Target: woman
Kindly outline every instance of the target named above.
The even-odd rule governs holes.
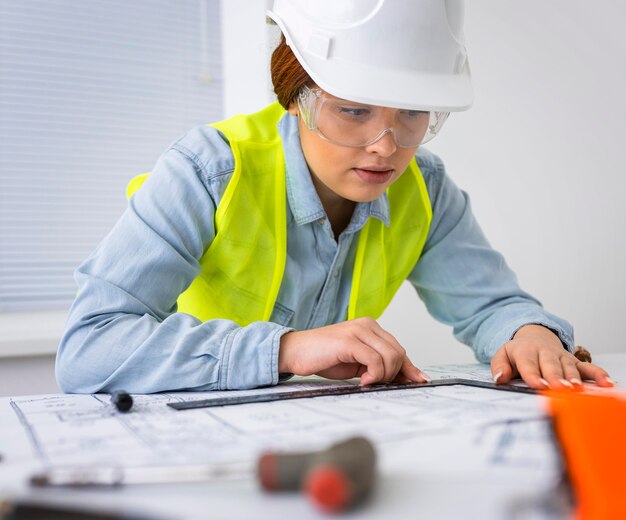
[[[274,384],[292,374],[315,374],[334,379],[359,377],[362,384],[392,381],[428,381],[428,376],[415,367],[400,344],[375,321],[405,278],[412,282],[433,317],[453,326],[456,337],[473,348],[479,361],[490,362],[495,381],[502,384],[519,375],[533,388],[577,386],[586,378],[606,387],[612,384],[605,370],[574,358],[571,325],[544,310],[536,299],[522,291],[500,255],[489,246],[471,213],[468,199],[446,175],[441,159],[419,147],[437,133],[450,111],[464,110],[471,102],[469,69],[462,41],[462,4],[437,0],[403,3],[352,1],[314,2],[277,0],[270,14],[285,36],[272,56],[271,73],[278,102],[259,112],[194,129],[172,145],[160,158],[151,175],[131,182],[129,207],[109,235],[75,273],[79,289],[57,357],[57,378],[64,391],[93,392],[124,388],[132,392],[250,388]]]

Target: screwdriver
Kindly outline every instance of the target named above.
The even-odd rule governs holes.
[[[263,489],[268,491],[301,490],[317,508],[330,513],[343,511],[359,504],[367,497],[373,486],[375,473],[375,452],[372,443],[364,437],[353,437],[319,451],[293,453],[269,451],[261,455],[254,466],[244,463],[162,466],[124,467],[120,466],[52,468],[44,473],[33,475],[30,480],[32,486],[48,486],[81,487],[202,481],[218,478],[238,478],[255,476]]]
[[[343,511],[364,501],[373,486],[374,479],[375,453],[372,443],[363,437],[354,437],[322,451],[290,454],[265,453],[258,461],[258,477],[263,488],[270,491],[302,489],[312,503],[324,511],[331,513]]]

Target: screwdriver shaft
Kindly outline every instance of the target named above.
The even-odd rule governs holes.
[[[136,484],[148,484],[203,481],[217,479],[227,479],[250,478],[254,477],[255,471],[253,465],[248,463],[231,463],[227,464],[215,464],[126,467],[117,466],[101,467],[78,467],[54,468],[31,477],[31,484],[38,486],[59,486],[74,487],[97,486],[116,486]]]

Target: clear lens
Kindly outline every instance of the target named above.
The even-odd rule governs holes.
[[[406,148],[415,147],[428,141],[434,137],[446,120],[449,113],[396,109],[358,103],[324,95],[320,89],[310,89],[304,86],[298,97],[298,103],[301,116],[309,129],[316,131],[324,139],[335,144],[352,147],[361,147],[374,143],[387,133],[391,133],[397,145]]]
[[[429,141],[436,136],[447,119],[449,115],[449,112],[430,112],[430,118],[427,132],[422,140],[421,145]]]

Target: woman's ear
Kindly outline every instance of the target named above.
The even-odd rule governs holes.
[[[293,116],[298,116],[299,111],[298,110],[298,106],[296,102],[294,101],[292,101],[289,106],[288,108],[288,112]]]

